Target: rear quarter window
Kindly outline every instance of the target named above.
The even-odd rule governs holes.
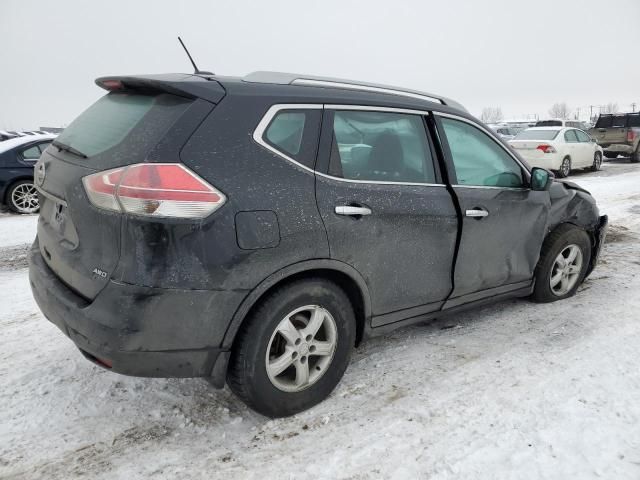
[[[628,126],[631,127],[640,127],[640,115],[636,114],[637,115],[629,115],[628,118]]]
[[[314,169],[315,163],[322,110],[318,109],[289,109],[277,111],[262,135],[262,141],[282,154],[309,168]]]

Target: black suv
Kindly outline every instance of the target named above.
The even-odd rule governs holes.
[[[225,383],[252,408],[269,416],[291,415],[318,403],[334,389],[346,369],[353,346],[366,338],[398,327],[508,297],[526,297],[545,302],[572,296],[596,263],[607,225],[590,194],[573,184],[556,182],[546,170],[531,168],[497,136],[453,101],[434,95],[388,87],[289,74],[257,73],[241,78],[206,75],[123,76],[97,79],[97,84],[110,92],[85,111],[47,148],[35,169],[41,204],[37,238],[30,254],[30,282],[40,309],[96,364],[122,374],[167,377],[208,377],[217,388]]]

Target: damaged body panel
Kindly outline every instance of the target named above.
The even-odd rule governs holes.
[[[331,82],[279,83],[202,75],[109,76],[96,81],[110,92],[77,119],[42,156],[41,206],[37,238],[30,255],[30,280],[35,299],[47,318],[61,329],[89,359],[116,372],[139,376],[212,377],[216,386],[224,386],[228,362],[245,321],[271,296],[301,279],[323,279],[336,285],[348,298],[356,320],[356,341],[405,325],[499,299],[531,295],[545,239],[560,226],[570,224],[589,234],[591,245],[587,276],[595,266],[607,226],[589,193],[566,181],[534,188],[532,169],[495,134],[449,101],[391,90],[331,87]]]

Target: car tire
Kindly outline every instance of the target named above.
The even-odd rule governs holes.
[[[601,169],[602,161],[602,153],[598,151],[596,151],[594,155],[594,159],[593,163],[591,167],[591,170],[595,172],[600,170]]]
[[[33,214],[39,212],[39,202],[35,186],[32,180],[22,180],[15,183],[8,189],[6,197],[6,204],[12,211],[21,214]]]
[[[353,307],[344,291],[334,283],[320,278],[310,278],[289,283],[270,294],[254,309],[238,333],[231,355],[227,378],[227,382],[232,391],[254,410],[269,417],[283,417],[292,415],[307,409],[322,401],[333,391],[346,370],[355,341],[356,327]],[[312,324],[319,327],[316,333],[312,335],[313,328]],[[323,355],[317,354],[322,347]]]
[[[609,159],[614,159],[618,157],[618,153],[616,152],[606,152],[605,150],[604,155],[605,157]]]
[[[534,274],[535,283],[534,290],[531,298],[536,302],[545,303],[556,301],[572,296],[583,281],[588,270],[591,259],[591,241],[585,231],[573,225],[563,224],[548,235],[543,244],[539,261]]]
[[[639,143],[634,153],[631,154],[630,159],[631,163],[640,163],[640,143]]]
[[[564,178],[568,177],[571,171],[571,161],[569,157],[565,157],[562,161],[560,167],[557,172],[557,177],[560,178]]]

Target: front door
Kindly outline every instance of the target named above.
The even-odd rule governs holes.
[[[445,307],[452,306],[526,287],[531,283],[545,233],[550,203],[549,193],[532,191],[528,186],[528,173],[507,149],[482,128],[469,120],[443,114],[437,116],[437,125],[443,142],[450,179],[459,202],[463,219],[460,245],[455,267],[453,292],[450,300]]]
[[[331,257],[354,267],[364,278],[369,288],[374,318],[371,325],[377,326],[438,310],[452,290],[451,278],[458,223],[455,207],[451,196],[440,178],[422,115],[393,110],[344,106],[325,110],[318,168],[321,173],[316,176],[316,197],[328,236]]]

